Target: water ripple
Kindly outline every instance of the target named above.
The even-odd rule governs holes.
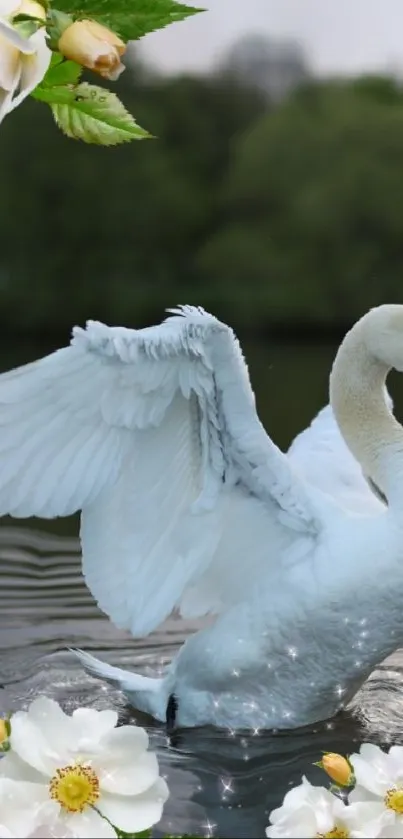
[[[133,713],[117,690],[86,675],[67,651],[68,646],[80,646],[114,664],[149,674],[161,669],[187,637],[202,622],[185,622],[172,618],[145,640],[135,640],[128,633],[117,630],[99,610],[83,581],[78,541],[26,527],[4,527],[0,528],[0,683],[0,713],[26,706],[34,697],[44,693],[55,698],[68,710],[83,704],[98,708],[115,707],[124,721],[132,719]],[[215,832],[222,837],[263,837],[270,810],[279,805],[288,787],[299,782],[302,774],[319,783],[324,779],[313,764],[325,750],[352,753],[365,738],[378,743],[403,742],[403,656],[397,653],[378,668],[359,693],[349,709],[333,720],[293,732],[262,733],[258,736],[232,734],[207,728],[179,732],[170,744],[163,728],[137,714],[136,719],[148,728],[153,748],[158,752],[162,773],[168,778],[171,794],[156,836],[165,832],[201,835],[208,833],[207,825],[216,825]]]

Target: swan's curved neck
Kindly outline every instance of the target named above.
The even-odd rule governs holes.
[[[348,447],[360,464],[366,477],[370,478],[384,494],[390,504],[398,497],[401,503],[403,499],[403,430],[389,409],[386,400],[385,381],[390,368],[370,351],[362,322],[359,322],[345,338],[337,354],[330,377],[330,400],[337,423]]]

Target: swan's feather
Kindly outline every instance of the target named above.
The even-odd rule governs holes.
[[[330,405],[320,411],[309,426],[295,438],[288,452],[288,457],[292,466],[307,483],[316,487],[328,495],[336,499],[338,503],[351,512],[368,514],[384,509],[386,500],[382,498],[370,478],[364,476],[359,464],[348,448],[339,430]],[[393,404],[389,394],[385,395],[391,409]]]
[[[259,421],[244,359],[233,331],[202,310],[184,306],[159,326],[140,330],[108,327],[98,322],[88,322],[86,329],[75,328],[70,346],[32,364],[0,376],[0,513],[18,516],[64,516],[82,508],[83,567],[87,583],[102,608],[116,624],[138,634],[148,633],[178,605],[190,615],[216,611],[245,596],[245,589],[263,563],[274,561],[298,561],[319,531],[312,494],[294,473],[287,457],[272,443]]]

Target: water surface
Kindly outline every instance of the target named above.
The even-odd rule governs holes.
[[[298,782],[304,773],[314,782],[321,778],[320,770],[312,766],[324,750],[351,752],[365,739],[380,743],[403,742],[403,658],[400,651],[378,668],[356,697],[352,706],[333,720],[293,732],[241,734],[205,728],[178,732],[173,742],[168,742],[164,729],[129,709],[120,692],[84,674],[66,648],[77,645],[116,665],[147,674],[159,672],[190,633],[201,624],[171,619],[145,640],[139,641],[114,628],[98,609],[81,578],[77,517],[53,522],[30,521],[25,523],[4,519],[0,531],[0,683],[0,713],[24,706],[42,692],[57,699],[68,710],[83,704],[97,708],[116,707],[123,721],[135,719],[146,726],[172,793],[155,836],[165,832],[228,837],[263,837],[270,810],[280,803],[287,789]],[[272,436],[284,448],[327,399],[327,373],[334,353],[334,346],[259,345],[246,346],[260,414]],[[0,353],[1,369],[44,354],[38,347],[19,346],[15,352]],[[403,389],[396,377],[394,391],[398,415],[403,415]]]

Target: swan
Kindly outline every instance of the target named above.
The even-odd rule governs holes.
[[[141,637],[150,633],[177,608],[183,617],[214,616],[211,623],[187,639],[161,678],[151,678],[113,667],[80,650],[75,651],[87,672],[111,682],[123,690],[134,707],[175,728],[211,724],[232,729],[293,728],[331,717],[351,698],[376,665],[403,643],[403,430],[393,415],[384,380],[392,367],[403,373],[403,305],[384,305],[370,311],[353,326],[340,345],[330,376],[330,402],[286,454],[280,451],[260,423],[243,353],[232,329],[200,308],[186,306],[171,310],[161,325],[135,330],[92,322],[73,329],[71,344],[43,358],[0,376],[0,515],[52,518],[81,511],[82,572],[93,596],[115,625]]]

